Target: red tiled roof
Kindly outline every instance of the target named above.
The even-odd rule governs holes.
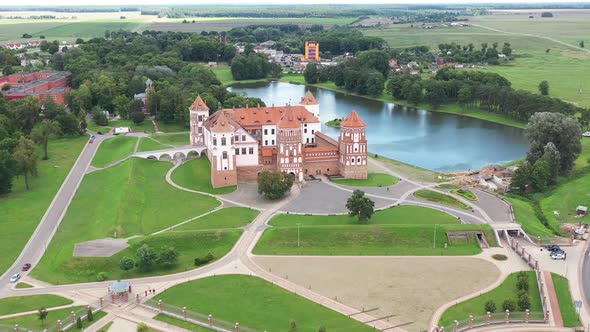
[[[364,122],[357,113],[356,111],[352,111],[341,123],[340,126],[343,127],[365,127],[366,125]]]
[[[293,110],[290,106],[288,106],[283,114],[281,118],[276,125],[280,128],[298,128],[301,126],[301,122],[298,119]]]
[[[203,110],[209,111],[209,108],[200,96],[199,94],[189,109],[194,110],[205,111]]]
[[[264,147],[261,150],[262,154],[262,156],[267,157],[271,157],[273,154],[273,150],[272,148]]]
[[[317,101],[311,92],[310,93],[309,89],[304,97],[302,97],[300,104],[303,105],[317,105],[318,103]]]
[[[277,125],[288,107],[291,109],[295,118],[301,123],[316,123],[320,121],[317,118],[303,106],[274,106],[270,107],[241,108],[231,109],[225,109],[223,110],[226,115],[243,127],[259,127],[263,125]]]
[[[230,122],[223,112],[221,112],[219,116],[215,118],[213,125],[212,125],[210,130],[213,132],[232,132],[236,129]]]

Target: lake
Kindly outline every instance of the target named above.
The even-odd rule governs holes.
[[[469,117],[445,113],[428,111],[369,99],[315,87],[281,82],[242,84],[231,86],[229,90],[238,93],[244,93],[250,97],[260,97],[268,106],[272,105],[297,104],[308,88],[313,93],[320,104],[320,112],[322,124],[322,132],[334,138],[338,137],[339,129],[327,126],[324,122],[343,117],[355,109],[367,125],[367,135],[369,152],[435,171],[460,171],[477,169],[489,164],[500,164],[523,157],[529,147],[523,129],[504,125]]]

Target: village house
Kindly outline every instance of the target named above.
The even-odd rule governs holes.
[[[298,105],[235,108],[219,110],[210,116],[208,107],[199,95],[190,108],[190,143],[195,146],[207,146],[206,154],[211,163],[211,182],[214,188],[235,185],[240,180],[253,180],[264,170],[280,171],[292,174],[297,181],[303,181],[306,177],[322,175],[341,175],[346,178],[367,178],[367,142],[365,132],[365,124],[356,112],[351,112],[341,123],[341,132],[337,141],[321,133],[320,106],[311,92],[307,92]]]

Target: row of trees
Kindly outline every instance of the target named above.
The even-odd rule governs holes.
[[[508,57],[511,56],[512,52],[511,44],[508,42],[504,42],[502,47],[499,50],[499,44],[496,42],[492,43],[491,48],[488,43],[482,43],[480,50],[476,49],[474,44],[470,43],[466,45],[461,45],[454,42],[450,43],[442,43],[438,45],[441,56],[446,62],[469,63],[478,63],[499,64],[499,54],[503,54]]]
[[[158,266],[165,268],[173,266],[177,263],[178,253],[173,247],[166,247],[156,250],[144,243],[136,252],[136,260],[126,256],[121,259],[119,263],[120,270],[128,271],[136,267],[143,272],[149,271]]]
[[[81,129],[85,127],[85,123],[63,107],[55,104],[49,97],[45,102],[43,111],[36,96],[10,101],[0,96],[0,195],[11,192],[14,178],[16,176],[24,176],[26,190],[30,190],[30,179],[37,175],[38,156],[36,143],[42,147],[44,160],[49,159],[48,146],[51,137],[68,135],[73,136],[81,134]]]
[[[517,300],[510,298],[505,299],[502,304],[502,310],[504,311],[508,310],[512,312],[516,310],[524,311],[530,309],[531,305],[530,298],[528,294],[528,291],[530,287],[529,276],[526,272],[522,271],[517,274],[516,290]],[[497,306],[494,300],[489,300],[484,304],[484,308],[485,312],[493,313],[497,311]]]

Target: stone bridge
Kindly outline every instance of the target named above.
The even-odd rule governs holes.
[[[192,156],[199,157],[207,150],[206,145],[198,146],[186,145],[188,146],[183,146],[166,149],[140,152],[136,152],[133,156],[142,158],[147,159],[155,159],[160,160],[168,158],[168,159],[185,158],[189,157],[189,153]]]

